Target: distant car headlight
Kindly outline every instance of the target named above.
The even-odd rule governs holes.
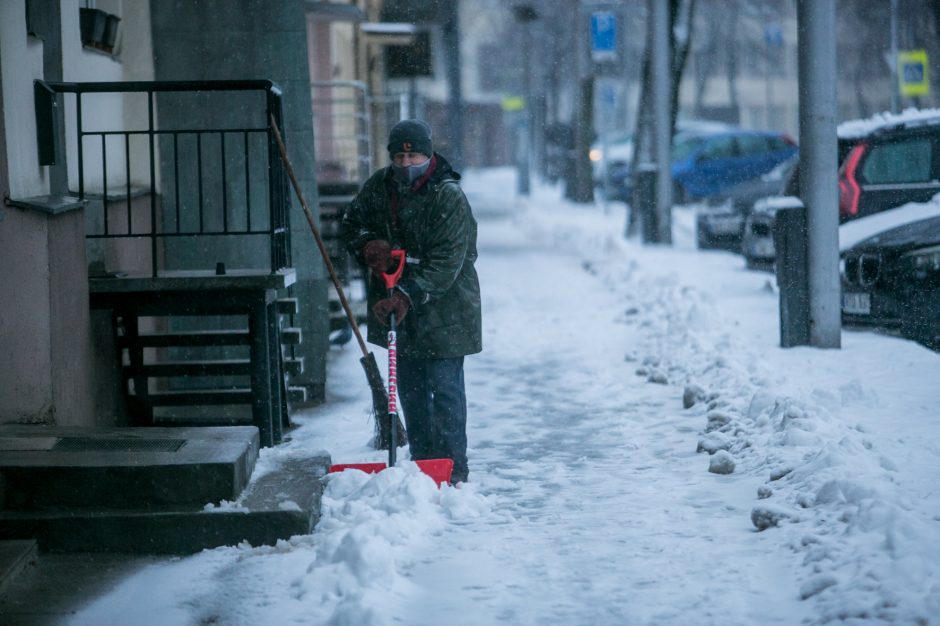
[[[926,277],[926,274],[940,272],[940,246],[933,246],[906,253],[903,257],[910,263],[914,270],[916,275],[920,278]]]
[[[594,162],[600,161],[602,157],[602,150],[595,148],[594,149],[590,149],[589,154],[589,159]]]

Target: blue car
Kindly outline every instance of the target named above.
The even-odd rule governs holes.
[[[797,153],[797,144],[788,135],[778,132],[731,129],[726,131],[702,133],[690,132],[679,133],[673,138],[671,170],[674,184],[673,202],[681,203],[710,196],[768,172]],[[630,169],[627,165],[611,175],[619,180],[620,199],[630,201],[632,179]]]

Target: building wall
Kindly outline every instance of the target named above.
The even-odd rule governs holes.
[[[80,210],[55,213],[19,208],[4,208],[0,229],[0,263],[5,268],[0,285],[0,351],[7,360],[0,370],[0,424],[9,422],[87,425],[95,423],[93,349],[85,263],[83,214]],[[0,2],[0,68],[3,106],[2,125],[5,145],[0,145],[3,192],[14,200],[34,199],[40,205],[49,193],[54,169],[38,163],[33,95],[33,79],[62,80],[63,59],[82,56],[80,43],[68,35],[73,28],[78,33],[78,0],[50,0],[42,5],[45,21],[41,38],[27,33],[25,2]]]
[[[290,157],[306,199],[312,208],[317,206],[313,129],[307,53],[305,6],[304,0],[280,0],[276,2],[261,0],[162,0],[151,4],[155,80],[272,79],[283,91],[284,129]],[[291,382],[308,387],[308,397],[322,398],[325,384],[325,356],[328,344],[327,276],[312,239],[300,204],[294,200],[291,215],[293,264],[297,271],[298,280],[294,290],[300,301],[301,312],[295,323],[304,331],[300,350],[305,359],[304,376]],[[233,105],[174,111],[160,110],[161,123],[186,122],[211,123],[214,119],[235,113]]]
[[[46,170],[38,165],[38,153],[36,143],[36,125],[32,102],[33,98],[32,81],[43,76],[43,40],[26,35],[26,23],[25,2],[8,2],[0,2],[0,57],[3,61],[2,88],[5,102],[4,123],[8,131],[6,141],[8,154],[17,156],[7,160],[11,197],[26,197],[48,193],[48,179]]]

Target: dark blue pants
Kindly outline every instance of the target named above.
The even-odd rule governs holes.
[[[463,365],[463,357],[443,359],[423,359],[398,356],[398,390],[403,410],[412,460],[450,458],[454,460],[453,481],[465,481],[468,475],[466,422],[467,411]]]

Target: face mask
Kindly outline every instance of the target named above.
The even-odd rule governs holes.
[[[411,185],[427,171],[430,163],[430,158],[422,163],[406,166],[391,165],[394,178],[402,184]]]

